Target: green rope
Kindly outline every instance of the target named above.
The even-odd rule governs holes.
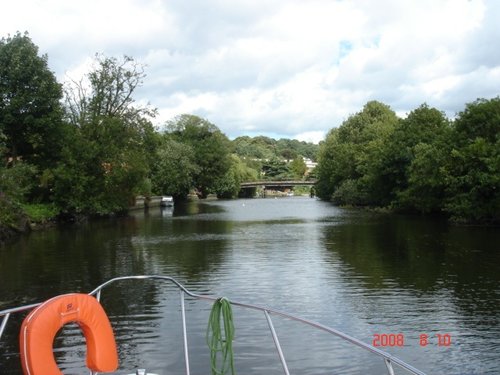
[[[234,337],[234,328],[232,316],[232,311],[230,302],[224,298],[219,298],[214,303],[210,314],[206,337],[207,344],[211,352],[211,363],[212,375],[224,375],[230,370],[233,375],[235,374],[234,365],[232,344]],[[218,366],[218,356],[219,352],[221,362]]]

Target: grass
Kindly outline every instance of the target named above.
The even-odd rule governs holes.
[[[45,223],[54,219],[58,215],[59,211],[53,204],[44,204],[41,203],[37,204],[23,204],[22,207],[24,211],[29,218],[32,223]]]

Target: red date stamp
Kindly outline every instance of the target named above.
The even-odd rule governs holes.
[[[375,347],[388,347],[386,346],[394,347],[396,346],[400,347],[404,346],[404,334],[400,333],[398,334],[374,334],[372,345]]]
[[[391,333],[387,334],[374,334],[373,336],[372,345],[375,347],[403,347],[405,344],[405,337],[403,333],[399,333],[395,334]],[[434,336],[430,336],[427,334],[423,333],[419,335],[419,344],[422,348],[430,344],[434,344],[441,347],[450,347],[452,343],[452,339],[451,335],[447,333],[443,334],[435,334]]]

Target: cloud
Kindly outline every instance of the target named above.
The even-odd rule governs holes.
[[[231,137],[247,134],[257,134],[316,139],[357,111],[369,100],[381,100],[402,116],[426,102],[452,116],[476,98],[498,96],[500,53],[495,46],[500,37],[500,4],[493,0],[425,0],[410,2],[391,0],[372,1],[286,0],[215,0],[210,2],[199,0],[139,0],[70,2],[61,0],[19,0],[7,4],[0,15],[0,35],[27,30],[42,52],[48,54],[50,65],[61,81],[69,74],[81,74],[96,51],[111,55],[129,54],[147,66],[147,77],[142,88],[137,93],[138,99],[159,108],[159,124],[181,113],[192,113],[205,117]]]

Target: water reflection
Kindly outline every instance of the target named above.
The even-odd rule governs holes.
[[[403,332],[414,342],[407,345],[415,351],[423,351],[418,342],[421,334],[427,334],[435,347],[433,351],[425,350],[431,358],[445,348],[438,348],[437,334],[450,333],[453,338],[453,345],[448,354],[453,360],[439,364],[443,373],[496,373],[498,366],[495,351],[500,347],[498,319],[500,312],[497,266],[500,262],[500,255],[495,248],[499,233],[493,228],[456,227],[439,220],[423,220],[419,218],[356,214],[351,219],[343,223],[324,227],[325,249],[325,261],[332,264],[344,263],[345,274],[342,279],[350,281],[346,288],[351,297],[345,299],[350,308],[361,316],[362,320],[374,326],[373,333]]]

